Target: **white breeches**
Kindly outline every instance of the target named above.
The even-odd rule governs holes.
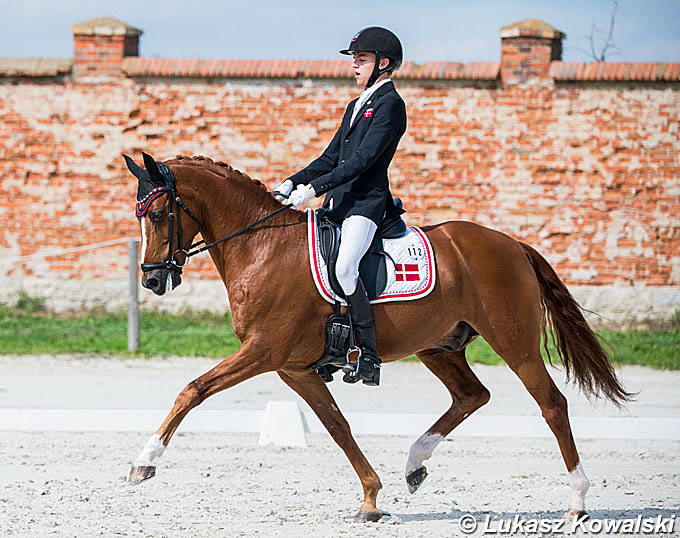
[[[358,215],[352,215],[344,220],[342,224],[340,244],[336,267],[336,276],[346,296],[351,295],[355,292],[359,275],[359,265],[362,258],[371,245],[377,226],[371,219]]]

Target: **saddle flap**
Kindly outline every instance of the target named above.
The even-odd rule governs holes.
[[[386,254],[384,250],[382,238],[376,233],[369,249],[362,259],[359,266],[359,274],[366,290],[368,296],[371,300],[380,296],[387,286],[387,273]]]
[[[380,296],[387,286],[387,271],[386,256],[381,237],[377,232],[369,249],[362,259],[359,266],[359,273],[370,300]],[[323,208],[316,212],[319,233],[320,251],[328,269],[329,282],[335,294],[341,297],[345,296],[341,286],[337,280],[335,269],[341,240],[341,229],[339,225],[328,217]]]
[[[338,225],[336,224],[322,213],[317,213],[320,247],[321,253],[323,258],[328,265],[330,258],[336,258],[339,247],[340,229]]]

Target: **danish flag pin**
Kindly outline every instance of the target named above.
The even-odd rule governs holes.
[[[371,109],[367,109],[364,113],[364,117],[369,118],[373,115],[372,114],[373,108],[369,108]]]

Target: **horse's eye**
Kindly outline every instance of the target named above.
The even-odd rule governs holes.
[[[166,212],[163,209],[157,210],[150,211],[149,216],[151,221],[154,222],[159,222],[163,217],[165,213]]]

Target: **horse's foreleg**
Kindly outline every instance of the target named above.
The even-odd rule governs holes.
[[[245,343],[238,351],[207,372],[188,384],[178,395],[172,409],[161,426],[149,440],[133,464],[128,477],[128,483],[137,484],[155,475],[155,469],[154,461],[161,456],[173,435],[188,412],[212,395],[237,384],[258,374],[277,369],[277,365],[268,350],[251,343]]]
[[[304,399],[318,417],[333,439],[345,453],[360,479],[364,492],[364,499],[359,512],[355,516],[355,521],[363,522],[380,520],[383,514],[376,506],[377,495],[382,486],[378,476],[354,440],[349,425],[339,409],[327,387],[316,372],[308,370],[300,372],[277,372],[282,380]]]
[[[417,353],[417,357],[422,361],[425,366],[437,376],[447,388],[452,398],[452,403],[449,409],[411,446],[405,472],[407,485],[410,493],[414,493],[420,486],[427,476],[427,471],[422,462],[430,457],[434,449],[448,434],[473,412],[488,402],[490,396],[489,392],[471,370],[465,358],[465,351],[449,352],[439,349],[433,349]]]

